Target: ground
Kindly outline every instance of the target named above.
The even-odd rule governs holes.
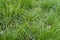
[[[60,40],[60,0],[0,0],[0,40]]]

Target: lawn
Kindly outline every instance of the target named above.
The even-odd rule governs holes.
[[[0,0],[0,40],[60,40],[60,0]]]

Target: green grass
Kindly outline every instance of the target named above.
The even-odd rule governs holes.
[[[60,0],[0,0],[0,40],[60,40]]]

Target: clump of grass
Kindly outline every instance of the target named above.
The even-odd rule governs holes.
[[[60,8],[59,10],[60,4],[60,0],[0,0],[0,40],[59,40],[60,38],[60,34],[59,36],[60,32]]]

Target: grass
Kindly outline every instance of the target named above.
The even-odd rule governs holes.
[[[60,0],[0,0],[0,40],[60,40]]]

